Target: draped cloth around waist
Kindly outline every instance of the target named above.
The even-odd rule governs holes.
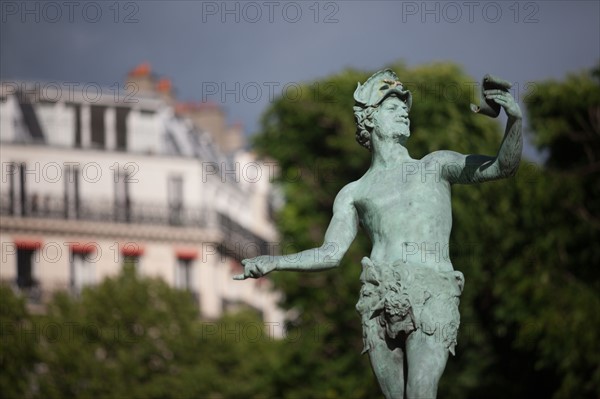
[[[454,356],[460,318],[458,308],[460,295],[464,286],[464,275],[458,271],[440,272],[423,266],[400,262],[390,264],[382,263],[374,263],[366,256],[362,261],[362,272],[360,278],[362,285],[359,299],[356,308],[361,316],[363,329],[364,354],[371,348],[371,340],[376,339],[386,340],[386,336],[392,339],[405,337],[419,329],[425,334],[438,337]]]

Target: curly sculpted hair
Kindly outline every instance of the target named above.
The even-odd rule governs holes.
[[[357,125],[356,135],[356,139],[359,144],[371,151],[371,133],[374,127],[373,119],[373,115],[378,107],[376,106],[353,106],[355,120]]]

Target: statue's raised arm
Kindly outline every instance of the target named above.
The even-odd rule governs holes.
[[[423,159],[440,163],[442,176],[451,183],[471,184],[500,179],[512,176],[516,173],[520,162],[523,144],[522,135],[522,114],[520,108],[509,91],[510,85],[499,85],[494,88],[486,88],[484,78],[483,93],[483,99],[486,103],[482,108],[472,107],[475,112],[482,110],[483,114],[493,117],[499,115],[487,104],[496,105],[504,109],[508,118],[503,139],[497,154],[495,157],[483,155],[466,155],[451,151],[437,151],[430,154]]]
[[[352,183],[346,186],[338,193],[333,206],[333,216],[325,235],[324,242],[320,247],[306,250],[296,254],[279,256],[265,255],[243,260],[244,273],[232,277],[237,280],[243,280],[249,278],[258,278],[267,274],[274,270],[305,271],[316,271],[329,269],[337,267],[357,234],[358,226],[358,217],[353,204]]]

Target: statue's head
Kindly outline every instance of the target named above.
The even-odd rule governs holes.
[[[374,73],[362,86],[359,82],[354,94],[355,104],[353,108],[357,125],[356,138],[358,143],[370,150],[371,148],[371,134],[375,126],[374,116],[376,112],[386,99],[393,97],[397,98],[407,105],[407,113],[412,105],[412,95],[409,90],[405,90],[395,73],[390,68]]]

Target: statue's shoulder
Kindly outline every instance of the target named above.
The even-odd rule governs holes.
[[[462,154],[455,151],[447,150],[439,150],[430,153],[423,157],[420,161],[425,164],[438,163],[443,165],[456,163],[461,161],[465,156]]]
[[[360,180],[356,180],[347,184],[339,191],[338,195],[349,196],[354,196],[360,185]]]
[[[335,202],[340,203],[353,203],[357,196],[359,190],[360,184],[359,186],[360,179],[347,184],[338,192]]]

